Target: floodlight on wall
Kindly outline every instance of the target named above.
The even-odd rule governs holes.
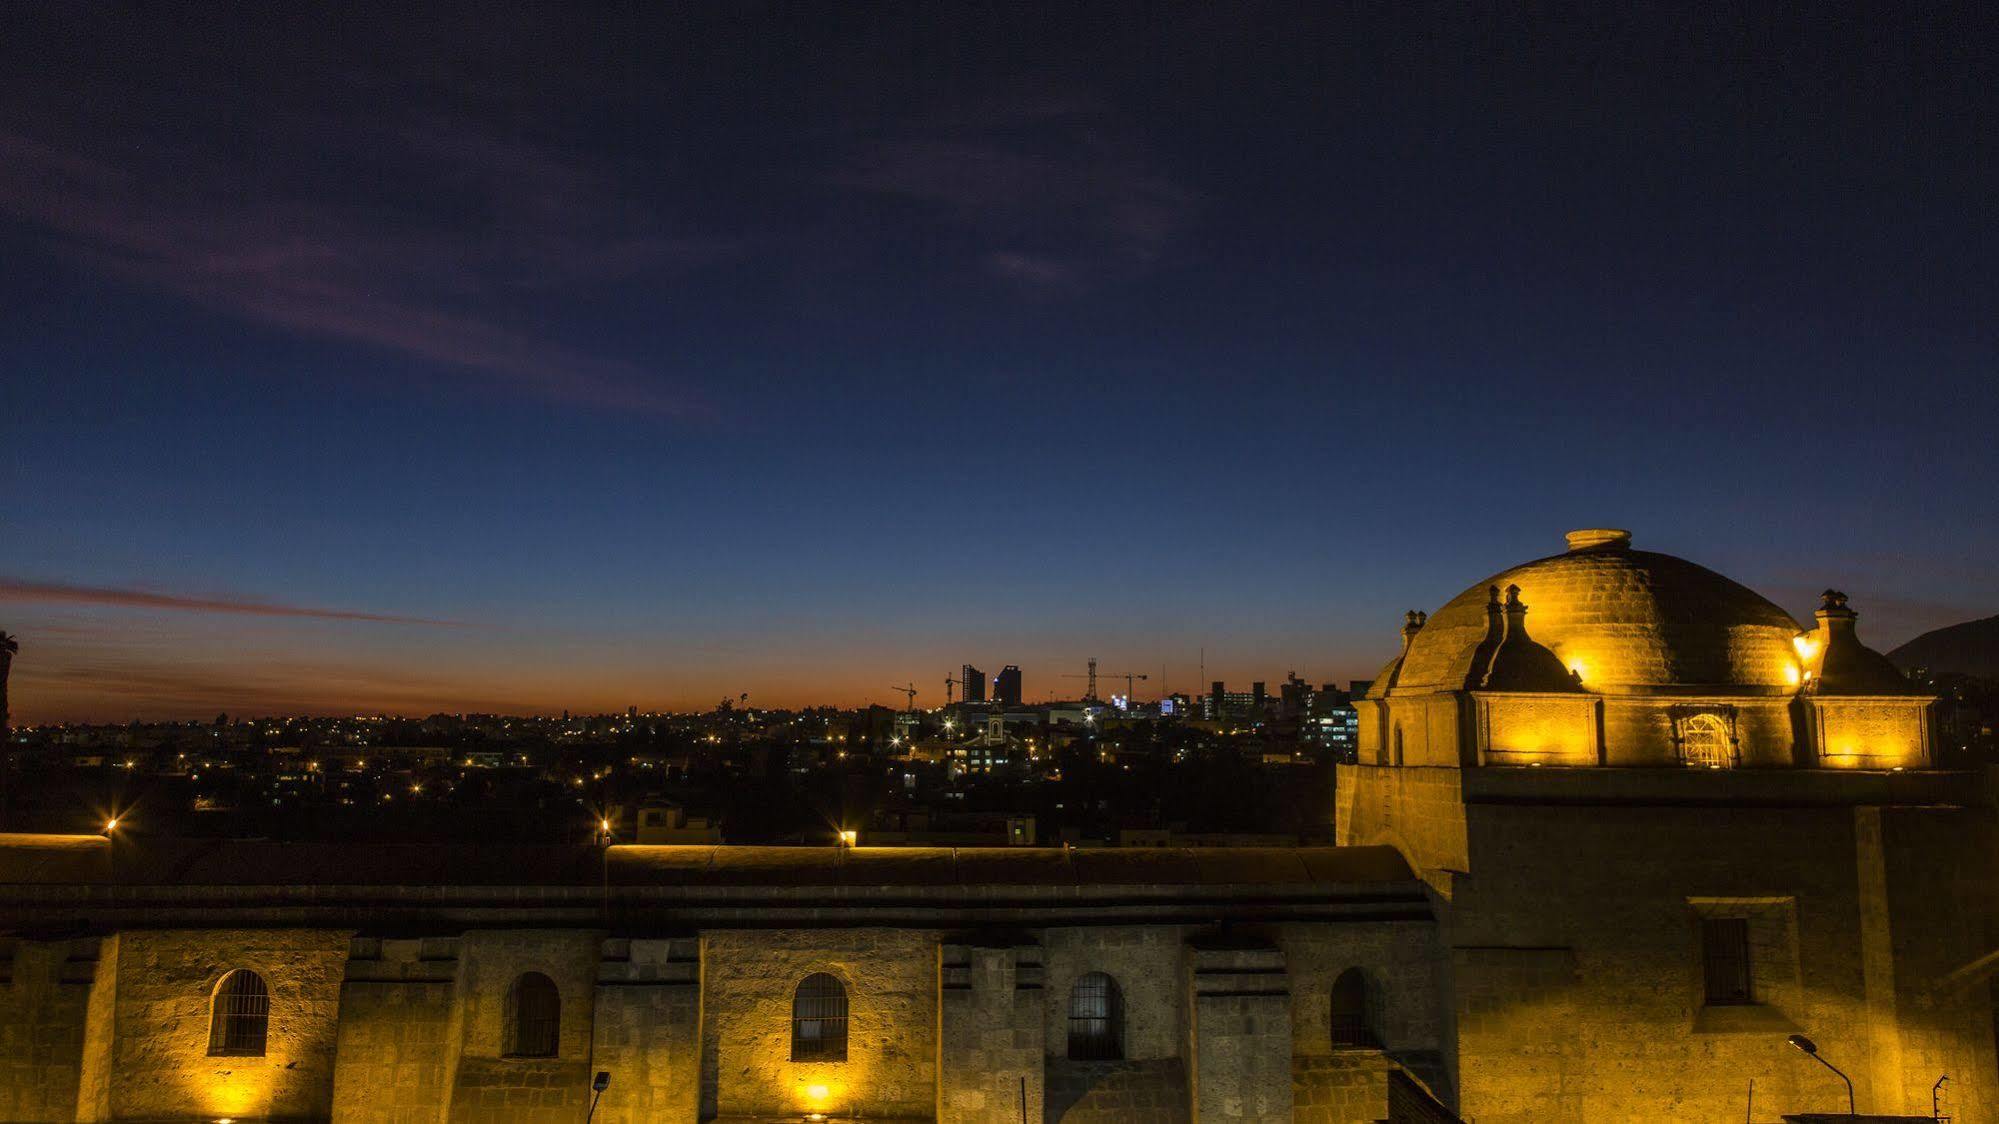
[[[610,1071],[597,1071],[591,1084],[593,1095],[586,1117],[586,1124],[594,1117],[594,1112],[601,1097],[610,1083]]]
[[[1839,1076],[1846,1086],[1849,1103],[1848,1116],[1855,1116],[1856,1112],[1853,1086],[1849,1077],[1819,1054],[1817,1045],[1807,1036],[1800,1034],[1791,1034],[1786,1039],[1787,1043],[1814,1059]]]

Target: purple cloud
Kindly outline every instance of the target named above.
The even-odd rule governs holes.
[[[447,626],[458,622],[427,618],[297,605],[226,596],[179,595],[134,588],[88,586],[0,577],[0,601],[51,604],[86,604],[310,619]]]
[[[439,175],[458,196],[476,200],[508,237],[480,237],[473,233],[250,188],[242,168],[186,153],[147,153],[129,165],[51,146],[20,132],[0,130],[0,212],[46,230],[58,250],[100,271],[223,313],[301,334],[344,341],[418,359],[564,402],[673,414],[707,411],[687,391],[671,389],[639,364],[577,350],[474,310],[484,299],[563,285],[603,283],[650,272],[695,269],[734,252],[727,240],[675,237],[641,208],[624,201],[607,176],[520,142],[432,120],[386,138],[403,159],[447,166]],[[176,175],[140,177],[132,167],[178,168]]]
[[[834,185],[853,191],[912,200],[930,207],[948,224],[972,235],[974,265],[994,277],[1036,290],[1076,290],[1150,270],[1193,219],[1197,197],[1155,169],[1115,116],[1088,99],[1036,97],[984,106],[894,128],[856,144],[850,159],[831,176]]]

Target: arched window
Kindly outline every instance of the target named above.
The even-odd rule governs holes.
[[[1378,1043],[1372,1029],[1368,1001],[1368,988],[1366,976],[1360,968],[1349,968],[1336,978],[1331,990],[1330,1009],[1330,1043],[1337,1048],[1372,1047]]]
[[[1113,978],[1101,972],[1091,972],[1077,980],[1070,993],[1068,1016],[1068,1058],[1075,1060],[1121,1060],[1124,1055],[1123,1027],[1124,1015],[1121,991]]]
[[[547,976],[538,972],[527,972],[518,977],[510,988],[507,999],[504,1054],[510,1057],[556,1057],[558,1050],[561,999],[557,985]]]
[[[259,973],[246,969],[238,969],[227,974],[217,987],[212,1003],[209,1056],[255,1057],[265,1055],[270,1006],[267,986]]]
[[[827,973],[814,973],[800,983],[794,995],[791,1061],[844,1062],[847,1058],[848,1001],[844,988],[838,979]]]
[[[1734,764],[1734,753],[1730,737],[1720,717],[1710,714],[1694,714],[1681,720],[1681,740],[1682,760],[1688,767],[1727,768]]]

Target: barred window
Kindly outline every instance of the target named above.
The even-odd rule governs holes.
[[[269,1017],[269,993],[263,977],[249,969],[238,969],[227,974],[217,988],[212,1003],[209,1056],[257,1057],[265,1055]]]
[[[829,973],[815,973],[800,983],[794,995],[791,1061],[843,1062],[847,1060],[848,1000],[843,985]]]
[[[555,1057],[558,1052],[560,1013],[560,995],[556,984],[547,976],[538,972],[528,972],[517,978],[509,991],[506,1014],[506,1036],[503,1053],[509,1057]]]
[[[1681,745],[1683,762],[1688,766],[1714,769],[1731,768],[1735,762],[1734,748],[1727,730],[1719,717],[1711,714],[1697,714],[1686,717],[1681,723]]]
[[[1331,990],[1330,1023],[1330,1038],[1332,1046],[1345,1048],[1374,1046],[1378,1042],[1373,1032],[1368,1005],[1367,978],[1360,968],[1349,968],[1336,978]]]
[[[1701,920],[1701,945],[1703,964],[1705,1002],[1710,1006],[1753,1004],[1748,920],[1744,918],[1707,918]]]
[[[1120,990],[1114,979],[1105,973],[1093,972],[1079,978],[1070,992],[1068,1018],[1068,1058],[1075,1060],[1121,1060],[1124,1055],[1123,1030],[1123,1004]]]

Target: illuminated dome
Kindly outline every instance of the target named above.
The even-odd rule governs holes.
[[[1631,549],[1628,531],[1593,529],[1569,533],[1567,552],[1521,564],[1473,585],[1427,618],[1410,642],[1393,679],[1395,690],[1465,690],[1478,651],[1489,632],[1488,607],[1497,591],[1517,585],[1533,638],[1580,675],[1583,686],[1592,691],[1676,687],[1797,690],[1801,671],[1793,641],[1804,629],[1784,610],[1747,588],[1711,570],[1673,556]]]

